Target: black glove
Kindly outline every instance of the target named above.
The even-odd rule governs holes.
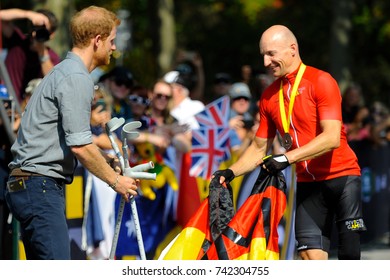
[[[230,169],[225,169],[223,170],[219,170],[215,172],[214,173],[212,177],[220,182],[219,181],[221,176],[223,176],[225,178],[225,182],[228,183],[232,181],[235,177],[235,176],[232,170]]]
[[[262,158],[263,162],[262,167],[267,170],[270,174],[274,174],[275,175],[280,171],[288,167],[290,164],[287,158],[284,154],[281,154],[277,155],[269,155]]]

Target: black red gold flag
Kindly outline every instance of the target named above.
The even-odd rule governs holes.
[[[252,190],[251,194],[234,215],[233,200],[230,185],[222,186],[213,179],[210,183],[210,193],[208,198],[204,200],[198,210],[192,217],[186,226],[167,249],[161,259],[172,260],[193,260],[197,259],[210,260],[279,260],[278,234],[277,229],[286,208],[286,183],[283,174],[271,175],[262,170],[259,175]]]

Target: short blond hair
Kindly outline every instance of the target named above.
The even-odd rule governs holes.
[[[72,41],[74,47],[87,47],[89,44],[91,39],[98,35],[101,35],[104,41],[110,34],[113,28],[119,25],[121,21],[116,15],[116,14],[104,8],[95,6],[89,6],[76,13],[72,18],[70,24],[70,29]]]

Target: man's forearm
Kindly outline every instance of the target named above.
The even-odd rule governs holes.
[[[259,146],[260,145],[254,141],[256,141],[255,139],[252,143],[246,150],[243,154],[230,168],[233,172],[235,176],[240,176],[245,174],[253,170],[261,163],[261,159],[265,154],[265,146],[267,145],[262,144]]]
[[[0,19],[4,21],[10,21],[20,19],[28,19],[35,25],[43,25],[48,26],[49,22],[48,18],[43,14],[34,11],[15,8],[10,8],[12,9],[8,9],[0,10]]]
[[[101,152],[96,145],[92,144],[87,144],[89,145],[77,146],[72,147],[72,151],[81,164],[94,175],[110,185],[114,184],[116,179],[117,175],[113,169],[107,163],[110,158],[103,156]]]

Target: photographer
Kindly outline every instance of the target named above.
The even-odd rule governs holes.
[[[56,17],[51,11],[43,9],[35,11],[28,11],[17,9],[0,10],[0,17],[2,21],[3,47],[7,49],[7,55],[5,61],[6,66],[16,94],[20,103],[24,97],[24,90],[30,80],[37,78],[43,78],[56,64],[60,62],[60,58],[46,43],[53,38],[58,25],[58,21]],[[15,25],[13,21],[22,19],[29,19],[29,32],[25,34]]]

